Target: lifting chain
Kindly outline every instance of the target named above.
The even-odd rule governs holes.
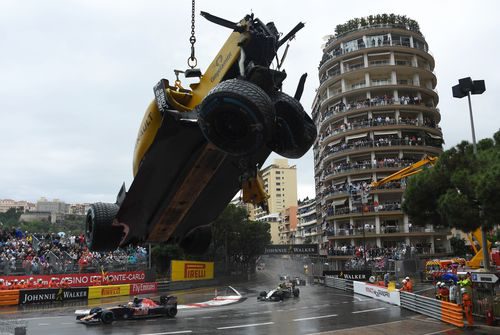
[[[195,31],[195,0],[192,0],[192,5],[191,26],[191,35],[189,39],[189,40],[191,44],[191,55],[188,59],[187,62],[188,66],[192,69],[197,66],[197,60],[195,56],[195,50],[194,46],[196,42]]]

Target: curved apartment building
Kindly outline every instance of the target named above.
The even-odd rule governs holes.
[[[344,25],[337,26],[336,35],[331,37],[325,46],[319,68],[320,83],[313,106],[313,118],[318,128],[318,139],[314,147],[316,199],[326,242],[321,246],[333,257],[343,257],[348,246],[355,247],[365,244],[367,248],[394,248],[404,245],[413,247],[420,254],[433,254],[450,252],[446,237],[448,231],[439,230],[434,227],[413,227],[400,208],[404,187],[403,182],[394,182],[377,189],[371,189],[362,200],[362,191],[374,180],[379,180],[421,159],[426,155],[437,156],[442,152],[442,133],[439,126],[440,116],[438,105],[439,97],[436,90],[435,61],[416,22],[405,17],[385,14],[385,19],[381,16],[351,20]]]

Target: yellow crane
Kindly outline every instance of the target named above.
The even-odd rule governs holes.
[[[390,175],[378,181],[374,181],[370,184],[370,188],[376,188],[393,181],[397,181],[421,172],[426,165],[434,166],[438,159],[437,157],[428,156],[426,155],[423,159]],[[474,269],[480,268],[481,264],[484,258],[483,253],[481,227],[472,232],[467,234],[467,237],[475,254],[470,260],[466,262],[467,266]],[[491,252],[491,242],[487,241],[488,254]]]

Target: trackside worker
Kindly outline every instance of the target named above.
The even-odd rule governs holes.
[[[19,283],[19,289],[26,289],[27,287],[25,281],[26,280],[21,280]]]
[[[449,301],[456,304],[457,302],[457,285],[453,282],[455,281],[451,281],[450,283],[449,292]]]
[[[1,279],[0,277],[0,290],[5,290],[7,288],[5,284],[4,279]]]
[[[19,281],[16,279],[14,279],[12,287],[14,288],[12,289],[19,289]]]
[[[441,300],[444,301],[448,302],[449,300],[449,290],[445,283],[443,281],[441,284]]]
[[[462,295],[463,309],[467,320],[468,326],[473,326],[474,322],[472,312],[473,306],[471,297],[465,288],[462,288],[461,291]]]
[[[436,285],[436,299],[441,300],[441,282],[437,282]]]
[[[405,278],[406,282],[406,289],[405,291],[409,292],[413,292],[413,285],[411,279],[408,277]]]
[[[34,286],[35,282],[33,277],[30,277],[28,281],[27,282],[27,288],[34,288]]]
[[[57,278],[53,277],[52,277],[49,282],[48,287],[51,288],[57,288],[58,286]]]
[[[407,283],[406,279],[403,279],[402,281],[402,285],[400,291],[407,291]]]
[[[43,288],[44,286],[43,281],[40,277],[37,282],[35,287],[39,288]]]

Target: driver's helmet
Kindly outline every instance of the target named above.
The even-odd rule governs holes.
[[[133,303],[136,305],[140,304],[139,303],[139,298],[138,297],[134,297]]]

